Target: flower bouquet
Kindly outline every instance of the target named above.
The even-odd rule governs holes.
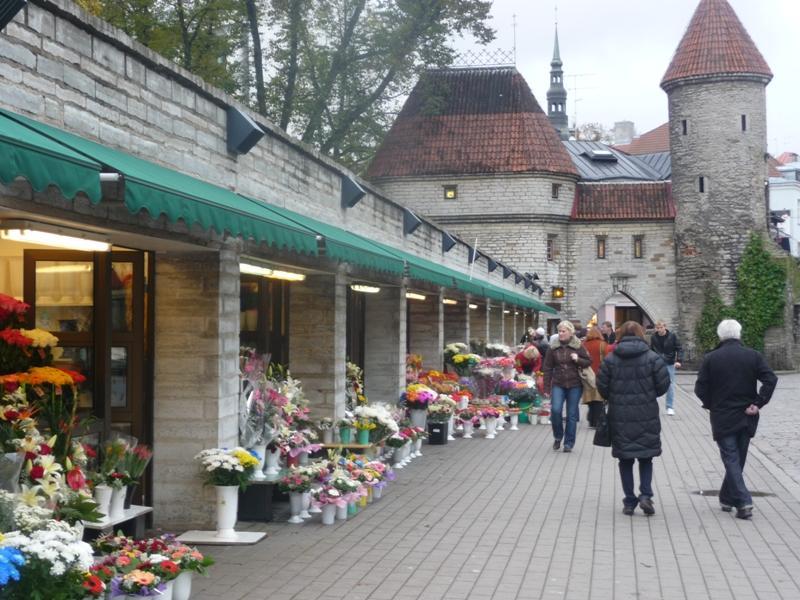
[[[485,355],[488,357],[507,357],[512,351],[510,347],[506,345],[498,343],[487,343],[485,349]],[[512,361],[512,367],[513,365],[513,359]]]
[[[250,451],[238,447],[233,449],[215,448],[204,450],[197,454],[194,458],[200,461],[202,466],[206,484],[216,486],[237,486],[244,491],[250,480],[255,467],[259,462],[259,458]]]
[[[437,398],[438,394],[431,388],[423,384],[415,383],[407,386],[404,396],[404,400],[407,407],[411,409],[427,409],[429,403],[433,402]]]
[[[291,468],[288,474],[278,480],[278,485],[280,490],[285,493],[303,493],[310,490],[313,482],[312,476],[305,470],[301,468]]]
[[[460,376],[469,376],[472,372],[474,367],[480,363],[481,357],[476,354],[456,354],[452,359],[452,363],[456,373]]]
[[[454,410],[454,405],[446,402],[441,402],[437,400],[437,401],[429,405],[428,410],[428,421],[434,423],[443,423],[448,421],[453,414]]]
[[[446,345],[443,351],[443,355],[444,363],[448,365],[454,365],[453,360],[454,357],[459,354],[465,354],[469,353],[469,348],[467,344],[461,343],[452,343],[447,345]]]
[[[402,413],[397,407],[391,407],[382,403],[375,403],[369,405],[359,406],[354,411],[354,416],[361,420],[367,419],[374,423],[375,427],[373,431],[373,442],[382,439],[399,430],[398,419]]]

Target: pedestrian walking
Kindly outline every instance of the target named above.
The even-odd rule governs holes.
[[[554,438],[553,449],[558,450],[561,446],[563,438],[563,452],[571,452],[575,443],[577,426],[579,419],[579,405],[582,392],[582,381],[578,370],[590,366],[591,360],[587,352],[575,335],[575,327],[570,321],[561,321],[557,327],[557,337],[551,343],[550,348],[545,357],[543,367],[545,397],[551,398],[551,421]],[[563,416],[563,408],[566,401],[567,417],[566,432],[564,431]]]
[[[586,339],[583,344],[587,351],[591,359],[591,367],[596,376],[599,371],[600,366],[608,351],[608,345],[604,340],[603,336],[600,329],[596,327],[592,327],[589,331]],[[596,387],[594,388],[584,386],[582,398],[582,403],[588,406],[587,420],[590,427],[595,427],[603,409],[603,399]]]
[[[675,415],[674,404],[675,370],[681,366],[682,354],[682,347],[676,335],[667,329],[665,321],[659,319],[655,325],[655,334],[650,338],[651,349],[661,356],[667,365],[670,378],[670,386],[666,393],[666,415],[671,416]]]
[[[533,342],[536,345],[543,360],[545,358],[550,346],[544,328],[540,327],[535,330]]]
[[[652,488],[653,458],[662,454],[658,397],[666,392],[670,384],[666,362],[647,346],[642,325],[629,320],[619,328],[615,350],[602,362],[597,379],[597,386],[600,393],[608,402],[608,417],[612,446],[612,456],[618,459],[618,466],[624,494],[623,514],[633,515],[637,504],[647,516],[655,514]],[[640,496],[635,495],[633,467],[636,460],[639,464]]]
[[[695,384],[695,394],[709,412],[713,438],[717,443],[725,470],[725,476],[719,492],[720,508],[727,513],[736,507],[736,518],[749,519],[752,515],[752,497],[746,486],[743,476],[750,440],[755,435],[758,424],[760,411],[770,400],[777,383],[777,377],[767,364],[762,354],[741,344],[741,326],[736,320],[726,319],[719,324],[717,331],[720,342],[716,348],[705,356]]]

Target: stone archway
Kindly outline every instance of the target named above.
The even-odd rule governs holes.
[[[589,305],[589,309],[596,314],[600,314],[600,309],[606,304],[609,299],[619,294],[623,295],[637,306],[651,322],[655,323],[656,318],[653,316],[657,314],[649,303],[643,300],[643,295],[632,285],[631,280],[634,277],[621,273],[611,275],[611,284],[602,289],[599,294],[594,297],[598,300]]]

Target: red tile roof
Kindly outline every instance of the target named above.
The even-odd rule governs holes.
[[[392,177],[435,175],[540,172],[578,176],[577,171],[552,124],[539,106],[524,78],[515,68],[436,69],[427,72],[418,82],[368,168],[367,177],[373,179]]]
[[[672,196],[671,184],[667,181],[657,183],[634,183],[588,184],[582,183],[577,186],[571,216],[572,220],[606,221],[673,220],[675,216],[675,206]]]
[[[613,146],[617,149],[631,155],[651,154],[661,152],[670,152],[669,127],[669,123],[664,123],[656,128],[641,135],[628,144],[624,144]]]
[[[733,10],[726,0],[701,0],[661,82],[661,87],[666,89],[673,83],[681,79],[710,75],[731,74],[748,74],[762,77],[769,81],[772,77],[771,70]]]
[[[783,152],[776,158],[777,162],[783,165],[798,161],[799,158],[797,153],[793,152]]]
[[[780,160],[775,158],[770,155],[767,155],[767,159],[768,177],[783,177],[783,174],[776,168],[784,164]]]

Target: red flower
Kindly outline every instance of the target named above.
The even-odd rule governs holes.
[[[85,578],[82,585],[89,593],[94,595],[98,595],[104,591],[105,587],[104,583],[100,578],[95,575],[89,574]]]
[[[180,571],[180,569],[176,563],[172,561],[168,560],[163,560],[160,564],[161,569],[165,572],[171,574],[178,574]]]
[[[19,380],[15,378],[11,378],[11,376],[6,376],[3,384],[4,388],[7,393],[12,393],[18,389],[20,385]]]
[[[86,377],[77,371],[60,368],[60,370],[69,375],[72,379],[75,385],[78,385],[86,381]]]
[[[44,469],[41,465],[37,465],[32,467],[29,474],[31,479],[36,480],[40,479],[44,477]]]
[[[42,455],[48,455],[52,454],[52,448],[46,444],[42,443],[39,448],[39,454]]]
[[[86,483],[86,479],[83,473],[80,468],[76,467],[67,473],[66,478],[68,484],[71,489],[77,491],[85,487]]]
[[[83,444],[83,448],[86,455],[90,458],[95,458],[97,457],[97,453],[96,451],[91,445],[87,444]]]
[[[19,412],[15,410],[11,409],[9,409],[4,413],[3,418],[8,421],[13,421],[18,419],[19,417]]]
[[[13,345],[22,348],[28,348],[34,341],[20,333],[18,329],[7,328],[0,331],[0,338],[9,345]]]

